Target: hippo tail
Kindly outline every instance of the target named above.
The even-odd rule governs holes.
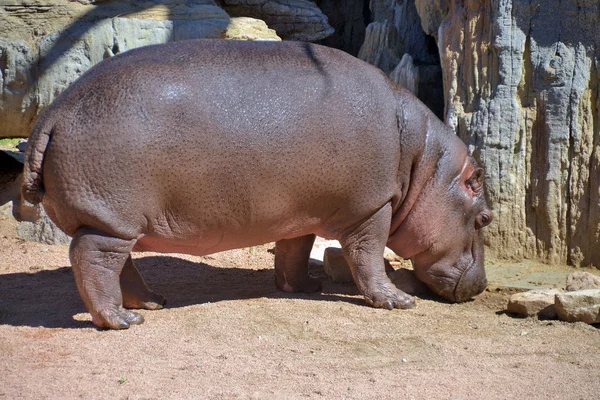
[[[44,156],[52,135],[53,124],[45,117],[37,123],[28,140],[25,152],[25,158],[23,176],[23,181],[21,190],[22,199],[34,205],[41,203],[44,195],[43,170]]]

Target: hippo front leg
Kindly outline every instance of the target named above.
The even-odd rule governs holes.
[[[388,239],[392,213],[391,204],[387,204],[372,216],[357,227],[346,233],[340,240],[344,256],[349,264],[355,282],[359,290],[364,296],[367,303],[373,307],[390,309],[397,308],[405,309],[414,307],[415,301],[413,297],[398,289],[388,278],[382,255]]]
[[[141,315],[123,308],[123,300],[120,283],[120,275],[136,240],[125,240],[109,236],[95,229],[85,227],[79,229],[73,237],[70,248],[70,258],[78,290],[87,310],[91,314],[93,323],[98,327],[116,329],[126,329],[132,324],[141,324],[144,320]]]

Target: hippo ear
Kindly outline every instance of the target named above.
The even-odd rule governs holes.
[[[465,184],[469,190],[473,190],[474,194],[478,194],[483,188],[485,174],[483,168],[475,168],[473,172],[470,177],[466,180]]]

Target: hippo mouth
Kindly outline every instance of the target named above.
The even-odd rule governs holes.
[[[484,266],[479,267],[477,264],[477,259],[472,264],[460,277],[458,282],[455,287],[453,294],[453,299],[448,299],[457,303],[468,301],[485,290],[487,286],[487,281],[483,267]],[[484,271],[482,274],[480,269]]]
[[[485,271],[483,264],[483,245],[477,240],[473,240],[470,251],[463,253],[456,262],[451,263],[443,259],[425,268],[420,267],[413,261],[413,265],[418,278],[437,294],[450,302],[457,303],[468,301],[485,290],[487,286],[487,281]]]

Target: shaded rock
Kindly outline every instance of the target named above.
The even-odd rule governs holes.
[[[337,247],[329,247],[324,250],[323,265],[325,273],[334,281],[344,283],[354,282],[350,268],[343,255],[342,249]],[[384,259],[384,264],[386,269],[386,273],[389,274],[395,270],[391,266],[388,260]]]
[[[566,291],[575,291],[589,289],[600,289],[600,277],[584,271],[576,271],[571,273],[567,276],[566,283]]]
[[[448,13],[451,1],[452,0],[415,0],[416,10],[420,17],[422,29],[426,34],[437,38],[438,30],[444,19]]]
[[[34,83],[35,75],[32,67],[36,59],[35,51],[26,41],[18,39],[10,41],[0,37],[0,121],[0,137],[18,137],[28,133],[32,127],[32,121],[36,116],[38,102],[33,91],[29,90]]]
[[[236,17],[231,19],[226,31],[224,33],[222,37],[225,39],[240,40],[253,40],[276,41],[281,41],[281,39],[273,29],[269,29],[265,22],[257,19],[245,17]]]
[[[322,39],[332,34],[334,30],[329,24],[327,18],[315,3],[307,0],[222,0],[223,7],[228,14],[233,17],[250,17],[259,19],[265,21],[267,25],[276,31],[278,36],[286,40],[315,41]]]
[[[14,200],[19,196],[21,179],[19,179],[23,169],[23,160],[16,157],[20,154],[19,153],[8,151],[4,151],[0,150],[0,205],[3,205]]]
[[[419,68],[414,65],[412,57],[409,54],[405,53],[402,57],[400,62],[390,74],[390,78],[395,82],[401,85],[415,95],[419,94],[418,93],[419,79]]]
[[[317,43],[340,49],[356,57],[364,40],[367,21],[370,21],[370,13],[368,7],[368,2],[363,0],[317,0],[317,4],[322,11],[327,16],[329,25],[334,29],[334,33],[323,39]]]
[[[421,20],[415,6],[415,0],[398,1],[382,0],[371,0],[370,5],[373,21],[367,26],[364,43],[359,52],[358,57],[392,74],[392,79],[406,87],[430,108],[438,117],[443,118],[444,106],[442,73],[437,45],[433,37],[426,35],[421,26]],[[404,58],[405,54],[412,58]]]
[[[27,142],[27,140],[20,140],[16,147],[19,151],[19,152],[24,153],[26,148]]]
[[[358,53],[358,58],[378,67],[389,74],[400,62],[403,51],[403,47],[402,42],[395,27],[386,20],[381,22],[374,22],[368,25],[366,29],[365,40]]]
[[[600,323],[600,289],[589,289],[585,290],[555,294],[555,308],[560,319],[569,322],[584,322],[589,324]]]
[[[336,240],[329,240],[319,237],[317,237],[313,246],[311,250],[310,259],[317,261],[323,262],[325,250],[330,247],[341,248],[340,243]]]
[[[427,285],[420,281],[416,276],[413,270],[411,270],[404,268],[399,268],[389,273],[388,275],[390,279],[395,286],[406,293],[412,295],[417,295],[430,294],[431,292]]]
[[[353,279],[350,268],[343,255],[341,248],[331,247],[325,249],[323,261],[324,272],[335,282],[340,282],[344,283],[353,282]]]
[[[556,318],[555,301],[555,296],[561,292],[557,289],[542,289],[538,290],[534,290],[513,294],[510,298],[507,307],[507,312],[513,314],[524,316],[537,316],[541,318],[550,319]]]
[[[35,223],[29,222],[20,222],[17,227],[17,236],[22,239],[25,240],[35,241],[52,245],[68,245],[72,239],[63,232],[52,222],[41,208],[41,217]]]

